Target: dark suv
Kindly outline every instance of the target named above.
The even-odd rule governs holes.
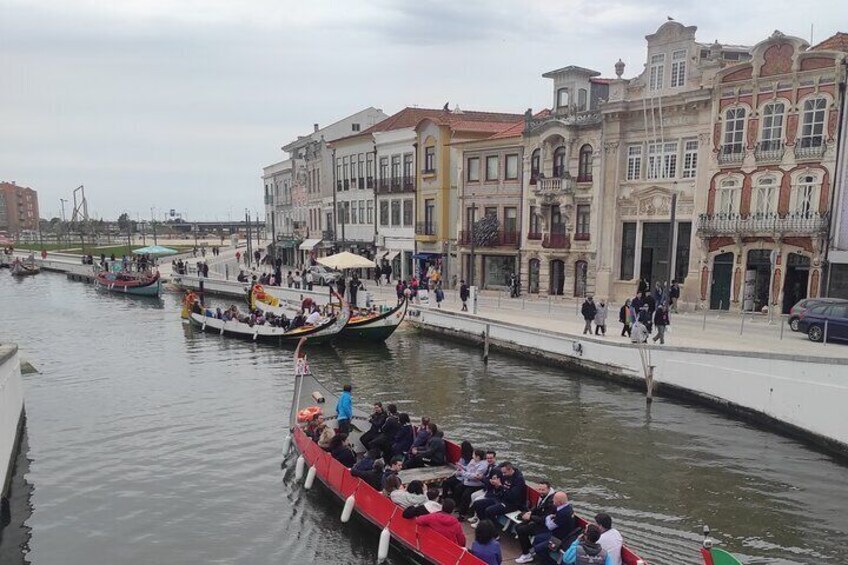
[[[848,300],[836,298],[807,298],[801,300],[790,309],[788,321],[790,328],[794,331],[799,331],[798,322],[802,313],[808,309],[821,304],[831,304],[844,303],[848,304]]]
[[[848,342],[848,303],[835,303],[831,304],[819,304],[811,307],[802,312],[798,321],[798,331],[806,333],[811,341],[820,342],[824,340]]]

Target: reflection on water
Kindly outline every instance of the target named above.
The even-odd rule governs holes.
[[[179,320],[179,296],[169,294],[159,301],[100,294],[89,286],[46,273],[19,283],[0,275],[0,341],[16,341],[42,374],[25,377],[31,466],[27,479],[34,486],[29,559],[35,564],[146,563],[374,563],[378,533],[358,523],[339,525],[339,505],[320,488],[306,493],[294,483],[292,465],[280,468],[280,451],[292,389],[290,351],[193,332]],[[649,412],[642,395],[613,384],[496,354],[484,365],[476,349],[401,330],[386,345],[319,347],[310,351],[311,368],[330,383],[352,382],[356,402],[393,401],[411,414],[432,416],[454,439],[466,438],[518,463],[531,479],[548,478],[569,492],[579,512],[589,516],[602,509],[612,514],[627,539],[654,564],[697,563],[701,526],[707,522],[725,546],[752,563],[839,563],[844,561],[841,541],[848,533],[848,469],[790,440],[758,430],[703,409],[657,398]],[[393,563],[406,563],[402,556],[392,555]]]

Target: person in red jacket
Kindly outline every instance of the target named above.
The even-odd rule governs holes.
[[[415,518],[417,524],[423,526],[431,528],[448,539],[453,541],[463,548],[466,544],[466,540],[460,521],[452,514],[456,505],[452,499],[447,498],[442,501],[442,511]]]

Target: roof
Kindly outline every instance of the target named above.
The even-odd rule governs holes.
[[[496,140],[514,138],[523,136],[526,125],[526,120],[524,120],[510,124],[505,127],[502,126],[495,134],[482,140],[473,140],[465,143],[477,141],[481,141]],[[550,116],[552,111],[548,109],[544,109],[533,115],[534,120]]]
[[[572,73],[586,75],[592,77],[600,76],[601,72],[578,66],[571,65],[550,71],[543,74],[542,77],[547,78],[552,78],[556,75],[564,73]]]
[[[809,49],[812,50],[831,50],[835,51],[848,52],[848,33],[842,32],[839,32]]]
[[[457,131],[488,132],[495,133],[514,123],[523,121],[523,114],[435,109],[407,107],[365,131],[364,133],[373,133],[415,127],[424,119],[429,119],[440,125],[448,126]]]

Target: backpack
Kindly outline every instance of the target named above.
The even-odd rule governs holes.
[[[583,543],[578,543],[576,550],[576,565],[604,565],[607,555],[605,549],[599,548],[598,554],[591,555],[587,553]]]

